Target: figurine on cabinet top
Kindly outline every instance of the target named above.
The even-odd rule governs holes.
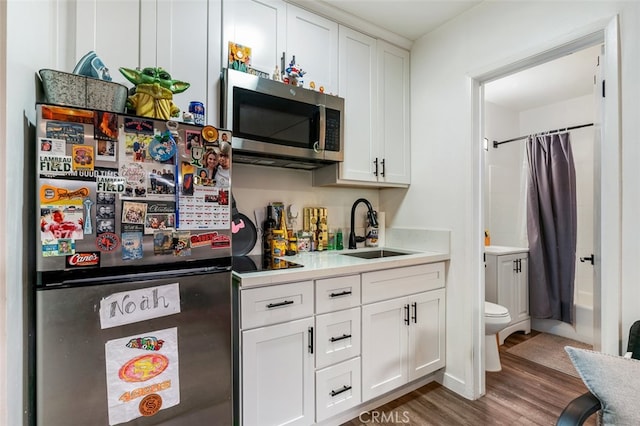
[[[141,116],[168,120],[171,117],[179,117],[180,110],[173,102],[173,94],[182,93],[190,87],[190,83],[172,79],[170,74],[162,68],[147,67],[142,70],[132,69],[122,67],[118,68],[125,78],[135,85],[135,93],[129,96],[126,104],[127,108],[134,110],[136,115]]]
[[[302,87],[303,83],[302,77],[307,73],[301,69],[300,65],[295,63],[295,55],[294,55],[289,65],[285,70],[286,74],[282,81],[286,84]]]

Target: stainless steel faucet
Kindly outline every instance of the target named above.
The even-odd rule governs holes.
[[[350,224],[351,226],[350,230],[348,248],[351,249],[356,249],[356,242],[361,242],[365,240],[365,237],[356,237],[354,228],[355,226],[355,212],[356,208],[359,203],[365,203],[368,210],[367,215],[369,222],[372,227],[378,227],[377,219],[377,215],[373,208],[371,204],[367,199],[363,198],[358,198],[354,203],[351,210]]]

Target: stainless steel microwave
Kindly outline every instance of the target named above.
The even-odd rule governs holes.
[[[344,99],[338,97],[229,69],[225,69],[222,74],[221,119],[222,127],[232,130],[232,142],[234,162],[304,169],[312,169],[343,160],[344,116]]]

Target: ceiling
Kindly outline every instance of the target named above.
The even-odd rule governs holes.
[[[485,100],[515,111],[521,111],[589,94],[593,92],[593,78],[599,47],[595,46],[587,49],[489,83],[485,87]],[[443,24],[479,4],[482,0],[465,1],[459,0],[292,0],[302,5],[324,4],[331,8],[340,10],[412,41],[434,30]]]
[[[341,10],[412,41],[435,29],[450,20],[482,2],[482,0],[465,1],[461,0],[322,0],[320,1]]]
[[[485,85],[485,100],[511,110],[518,112],[594,93],[594,79],[600,46],[593,46],[588,48],[540,65],[525,70],[491,82]]]

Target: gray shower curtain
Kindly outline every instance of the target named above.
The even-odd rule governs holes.
[[[529,244],[529,263],[530,313],[533,318],[554,319],[573,324],[574,320],[574,288],[577,223],[576,204],[576,182],[573,156],[568,133],[551,135],[534,136],[527,139],[527,152],[529,163],[529,177],[527,199],[527,229]]]

